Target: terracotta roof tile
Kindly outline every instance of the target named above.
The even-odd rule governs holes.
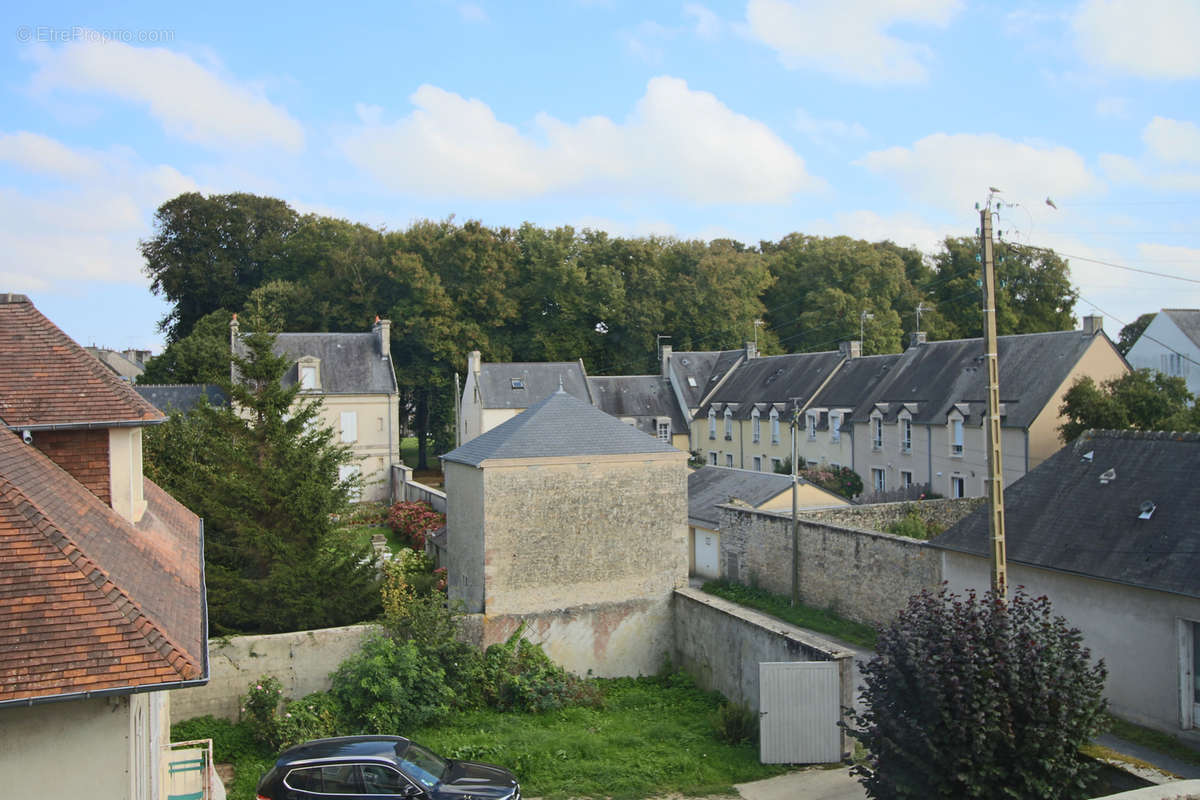
[[[163,415],[135,391],[38,311],[24,295],[0,293],[0,417],[9,427],[25,427],[112,422],[152,422],[163,419]]]
[[[0,702],[80,692],[170,683],[203,677],[205,630],[199,520],[149,480],[143,487],[149,510],[134,527],[34,447],[26,446],[16,434],[0,429]]]

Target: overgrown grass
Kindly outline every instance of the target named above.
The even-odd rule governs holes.
[[[396,553],[404,546],[395,532],[385,525],[355,525],[342,527],[336,535],[340,536],[348,547],[357,549],[370,546],[373,535],[382,533],[386,536],[389,549],[392,553]]]
[[[756,743],[727,744],[718,738],[715,722],[721,696],[699,690],[687,676],[677,673],[662,677],[597,680],[605,697],[601,708],[575,707],[541,714],[474,711],[452,714],[439,724],[397,733],[409,736],[447,757],[486,761],[510,768],[519,778],[524,796],[550,798],[587,797],[629,800],[675,793],[693,795],[733,792],[733,784],[782,774],[787,767],[759,764]],[[203,717],[173,725],[172,740],[214,738],[216,760],[235,764],[235,781],[229,792],[229,800],[252,800],[257,782],[276,757],[256,743],[245,724]]]
[[[440,488],[442,481],[442,473],[440,469],[440,462],[437,457],[439,453],[435,452],[432,441],[428,442],[427,457],[427,462],[431,469],[422,471],[416,471],[419,456],[418,441],[416,437],[404,437],[400,443],[400,450],[401,458],[404,464],[414,468],[414,478],[419,481]]]
[[[722,579],[705,583],[702,590],[731,601],[762,611],[794,625],[829,635],[858,646],[874,649],[878,633],[873,627],[842,618],[828,610],[803,605],[791,606],[789,598],[771,593],[762,589],[749,587]]]
[[[1109,732],[1121,739],[1159,752],[1181,761],[1200,766],[1200,751],[1176,737],[1166,733],[1146,728],[1108,714]]]

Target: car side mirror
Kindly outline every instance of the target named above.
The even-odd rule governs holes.
[[[423,797],[424,793],[422,789],[415,785],[410,785],[402,792],[402,796],[406,798],[414,798]]]

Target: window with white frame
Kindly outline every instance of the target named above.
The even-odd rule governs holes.
[[[709,429],[709,439],[716,439],[716,414],[715,409],[711,408],[708,413]]]
[[[734,457],[732,453],[726,453],[726,467],[734,467]]]
[[[913,475],[912,471],[904,470],[900,470],[900,481],[901,487],[906,489],[911,487],[913,484]]]
[[[777,410],[773,409],[770,414],[771,436],[771,444],[777,444],[780,442],[780,430],[779,415]]]
[[[950,497],[954,499],[962,499],[965,495],[965,480],[963,476],[953,475],[950,478]]]
[[[301,389],[307,391],[315,390],[317,387],[317,367],[314,365],[301,365],[299,368]]]
[[[831,412],[829,416],[830,440],[837,443],[840,439],[840,430],[842,419],[840,413]]]
[[[883,445],[883,423],[882,416],[877,412],[870,418],[872,442],[872,450],[881,450]]]
[[[752,410],[751,418],[752,420],[752,442],[757,443],[760,441],[761,432],[760,427],[760,414],[757,408]]]
[[[753,467],[754,471],[762,472],[762,458],[759,456],[753,456]]]
[[[357,412],[353,411],[342,411],[340,417],[341,443],[353,443],[357,441]]]
[[[726,408],[724,415],[724,436],[725,440],[730,441],[732,440],[732,433],[733,429],[732,420],[732,409]]]
[[[1175,352],[1171,352],[1161,355],[1161,371],[1169,376],[1187,377],[1188,373],[1188,368],[1187,360],[1182,354]]]
[[[953,418],[950,420],[951,434],[951,455],[956,456],[962,456],[964,448],[963,441],[963,420],[960,418]]]
[[[708,455],[709,457],[707,462],[711,465],[717,465],[718,461],[718,453],[715,451],[709,451]]]
[[[876,493],[883,493],[886,489],[886,483],[885,470],[882,468],[871,468],[872,485]]]
[[[810,441],[816,438],[817,419],[818,419],[816,412],[810,412],[806,414],[807,437]]]
[[[906,417],[901,417],[899,421],[900,437],[900,448],[902,453],[912,453],[912,422],[910,418]]]
[[[658,440],[669,444],[671,440],[671,427],[669,421],[659,421],[657,424],[657,436]]]

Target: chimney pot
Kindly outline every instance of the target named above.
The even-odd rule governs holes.
[[[1082,318],[1082,326],[1084,335],[1094,335],[1100,333],[1103,329],[1103,317],[1100,315],[1087,315]]]
[[[746,341],[744,346],[746,361],[757,358],[757,344],[753,341]]]
[[[666,379],[669,377],[669,364],[673,349],[672,345],[663,344],[661,347],[661,373],[663,378]]]
[[[859,340],[852,340],[848,341],[844,341],[839,344],[839,351],[844,358],[851,359],[861,358],[862,353],[862,342]]]
[[[911,334],[910,343],[909,347],[917,347],[926,344],[927,340],[927,333],[923,331],[916,331]]]

